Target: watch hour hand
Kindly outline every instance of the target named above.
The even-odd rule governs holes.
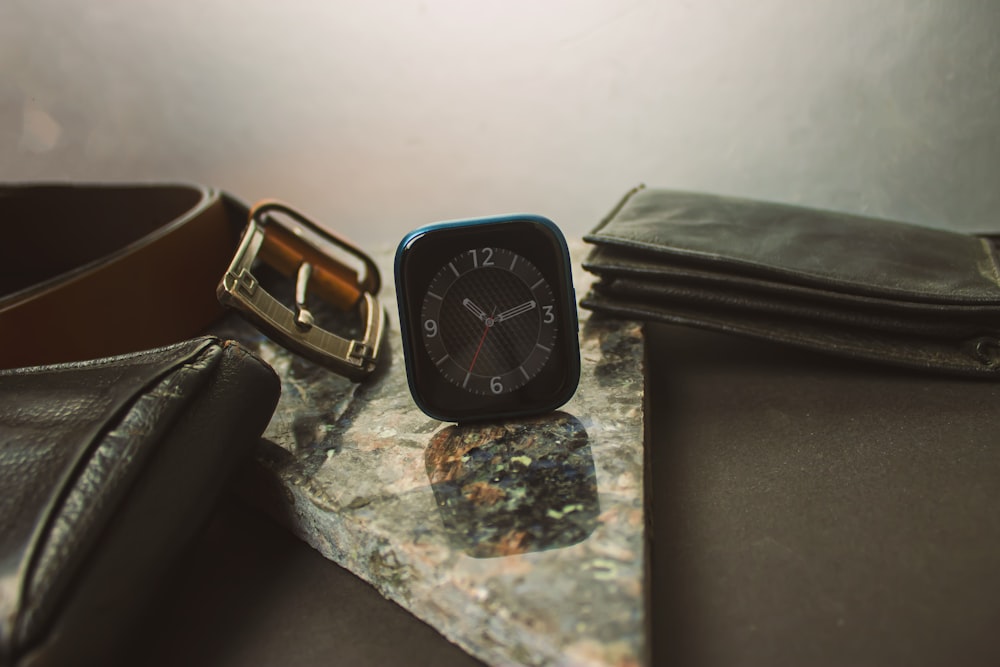
[[[481,321],[485,322],[489,316],[480,308],[469,299],[465,298],[462,302],[462,305],[470,312],[474,315]]]
[[[535,308],[537,304],[533,299],[529,301],[513,307],[502,312],[495,316],[495,321],[499,322],[504,321],[531,310]]]

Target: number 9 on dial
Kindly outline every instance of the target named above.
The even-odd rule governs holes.
[[[552,222],[538,216],[521,215],[442,223],[419,229],[406,236],[397,250],[395,273],[408,380],[416,405],[433,418],[459,422],[536,414],[557,408],[572,396],[579,378],[579,355],[576,311],[569,259],[563,236]]]

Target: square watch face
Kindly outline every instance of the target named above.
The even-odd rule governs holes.
[[[416,404],[429,416],[445,421],[464,422],[530,415],[553,410],[569,400],[577,387],[580,368],[576,306],[568,251],[562,234],[551,221],[535,215],[516,215],[433,224],[409,233],[398,246],[395,263],[395,278],[408,381]]]

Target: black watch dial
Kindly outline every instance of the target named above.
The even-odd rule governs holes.
[[[556,344],[559,325],[557,320],[555,293],[536,266],[517,252],[501,247],[481,247],[462,252],[443,265],[431,281],[423,298],[421,313],[421,337],[431,360],[445,378],[462,390],[481,395],[499,395],[518,389],[537,375],[546,364]]]

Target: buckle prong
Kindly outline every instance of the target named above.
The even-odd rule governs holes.
[[[217,290],[218,300],[238,311],[253,324],[286,348],[353,380],[364,379],[376,368],[385,324],[385,314],[376,297],[380,284],[379,272],[371,258],[349,242],[332,234],[293,209],[275,201],[265,201],[253,207],[239,247]],[[366,329],[361,340],[343,338],[316,325],[314,316],[305,303],[310,284],[322,299],[342,309],[357,308]],[[294,311],[273,297],[251,272],[255,261],[263,262],[288,275],[295,274]],[[345,251],[364,267],[364,276],[360,278],[356,271],[327,252],[320,244]],[[289,225],[276,213],[293,220],[297,224]]]
[[[306,295],[308,282],[312,273],[312,264],[303,261],[300,265],[297,273],[295,295],[295,317],[296,325],[302,329],[307,329],[314,325],[314,318],[312,314],[308,309],[306,305]]]

